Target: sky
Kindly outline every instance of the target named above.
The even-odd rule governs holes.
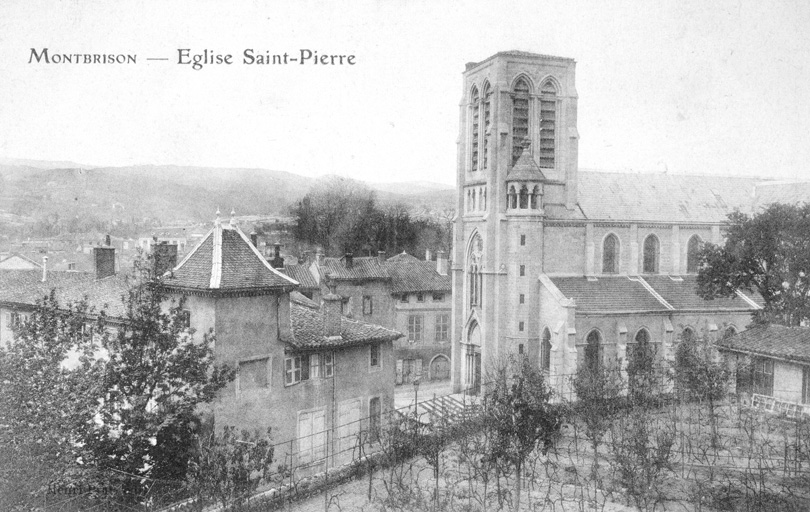
[[[0,158],[63,160],[101,166],[156,164],[277,169],[308,176],[336,174],[377,182],[421,180],[454,184],[463,65],[505,50],[520,50],[574,58],[577,62],[579,156],[580,168],[648,172],[698,173],[810,178],[810,36],[810,1],[667,1],[535,2],[333,1],[274,2],[262,1],[56,1],[4,0],[0,5]],[[302,48],[321,54],[355,55],[355,65],[244,65],[241,53],[248,47],[259,53],[299,55]],[[29,64],[31,48],[48,48],[50,53],[137,54],[137,65]],[[209,65],[197,70],[178,62],[178,48],[233,55],[234,65]]]

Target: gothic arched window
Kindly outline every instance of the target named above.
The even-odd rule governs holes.
[[[489,84],[487,81],[483,87],[482,102],[483,100],[483,119],[482,150],[482,169],[488,169],[488,139],[487,135],[490,131],[491,115],[491,98],[492,92]]]
[[[687,246],[687,273],[697,273],[699,265],[699,253],[702,245],[702,241],[698,235],[694,235],[689,240]]]
[[[619,269],[619,244],[618,239],[614,234],[610,234],[604,239],[603,246],[603,252],[602,273],[617,273]]]
[[[516,209],[517,207],[517,194],[515,190],[514,186],[511,186],[509,190],[507,200],[507,204],[508,208],[512,209]]]
[[[556,135],[557,113],[557,91],[553,82],[550,79],[543,84],[541,89],[540,114],[540,141],[539,162],[540,168],[555,168],[555,162]]]
[[[481,305],[482,275],[481,277],[481,264],[483,244],[480,235],[476,234],[471,243],[468,255],[468,261],[467,265],[468,273],[468,282],[470,307]]]
[[[512,152],[513,156],[512,161],[513,166],[523,151],[523,140],[529,136],[529,110],[530,88],[526,79],[522,77],[515,82],[513,90],[512,134]]]
[[[585,360],[586,367],[592,370],[598,370],[602,364],[602,346],[600,332],[594,328],[586,337]]]
[[[681,340],[684,341],[692,340],[695,336],[694,331],[691,327],[687,327],[685,328],[684,328],[681,334]]]
[[[479,152],[480,112],[480,99],[477,87],[474,87],[471,94],[472,125],[471,152],[472,157],[471,162],[471,171],[477,171],[478,169]]]
[[[539,187],[535,186],[532,191],[530,195],[530,208],[534,210],[535,209],[537,209],[538,201],[538,197],[540,194]]]
[[[548,371],[550,370],[551,344],[551,334],[548,328],[545,328],[543,332],[541,346],[541,369]]]
[[[643,273],[657,273],[659,268],[659,241],[655,235],[649,235],[645,240],[643,246]]]

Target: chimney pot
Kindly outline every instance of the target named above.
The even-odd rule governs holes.
[[[378,252],[378,260],[380,264],[384,263],[386,260],[386,252],[381,250],[379,251]]]
[[[441,250],[437,252],[436,263],[437,261],[437,273],[441,275],[447,275],[448,271],[448,261],[444,251]]]
[[[284,268],[284,258],[280,254],[280,243],[276,242],[274,245],[274,256],[271,262],[271,267],[279,269]]]
[[[425,261],[431,261],[432,257],[431,259],[432,254],[429,248],[425,250]]]
[[[342,297],[335,293],[334,284],[329,284],[329,293],[322,297],[322,302],[323,330],[325,336],[336,336],[340,335],[340,328],[342,308]]]
[[[349,252],[345,252],[345,266],[348,270],[349,269],[353,268],[353,253]]]

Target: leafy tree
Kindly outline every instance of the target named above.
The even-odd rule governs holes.
[[[233,427],[224,426],[222,434],[218,435],[212,430],[209,435],[194,435],[195,453],[189,465],[187,486],[193,496],[197,497],[200,510],[206,502],[219,502],[225,510],[231,505],[243,503],[269,476],[275,450],[270,443],[270,428],[263,437],[258,431],[251,433],[242,430],[240,437]]]
[[[707,299],[733,296],[736,289],[755,290],[761,295],[765,303],[764,310],[757,313],[755,320],[759,322],[771,322],[794,326],[810,319],[810,217],[810,204],[794,205],[774,203],[752,216],[736,211],[730,214],[726,240],[723,246],[707,244],[701,252],[701,268],[698,275],[698,294]]]
[[[103,391],[98,412],[99,422],[86,441],[93,455],[91,463],[107,480],[106,485],[119,488],[122,501],[133,503],[141,502],[149,491],[155,468],[163,468],[178,454],[166,449],[172,443],[160,442],[172,430],[191,430],[190,418],[194,418],[200,405],[212,402],[217,392],[234,378],[234,369],[214,364],[213,333],[205,333],[201,339],[195,339],[193,331],[185,326],[183,312],[184,300],[172,301],[162,290],[159,279],[153,274],[154,262],[141,259],[136,262],[133,282],[125,298],[126,316],[117,331],[101,340],[108,354],[101,386]]]
[[[558,437],[564,420],[564,412],[560,404],[552,403],[553,391],[546,384],[543,371],[524,357],[509,361],[495,369],[491,379],[492,385],[487,388],[483,400],[482,420],[488,432],[489,443],[486,458],[499,465],[513,468],[515,473],[515,489],[514,510],[519,510],[520,506],[522,476],[525,463],[530,454],[539,447],[544,454],[551,448]]]
[[[0,508],[11,509],[18,506],[27,509],[42,501],[49,484],[64,487],[84,481],[82,466],[77,463],[85,452],[80,443],[84,433],[93,422],[105,365],[94,356],[97,348],[94,338],[103,322],[103,316],[96,325],[85,323],[95,315],[85,301],[61,306],[53,292],[37,302],[28,320],[13,326],[14,338],[5,349],[0,346],[0,498]],[[73,355],[73,364],[64,364],[69,356]]]
[[[621,399],[623,391],[623,385],[620,373],[617,369],[596,365],[581,365],[572,382],[577,399],[574,405],[574,410],[578,418],[584,423],[586,434],[591,443],[593,454],[592,476],[595,481],[598,476],[599,454],[599,448],[615,420],[623,410]]]
[[[692,336],[688,336],[679,343],[676,349],[673,366],[675,381],[679,389],[686,393],[688,398],[708,405],[712,437],[711,446],[716,447],[718,443],[717,418],[717,405],[726,397],[732,372],[719,358],[716,349],[709,340]]]

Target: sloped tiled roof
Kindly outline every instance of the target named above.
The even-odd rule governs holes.
[[[754,185],[762,180],[745,177],[636,173],[619,173],[588,171],[580,171],[578,178],[578,203],[586,217],[595,220],[608,220],[694,223],[715,223],[727,221],[727,214],[737,208],[745,212],[750,212],[754,201]]]
[[[305,264],[293,264],[287,265],[280,270],[299,283],[302,289],[318,289],[319,287],[318,283],[309,268],[309,265]]]
[[[208,291],[256,291],[297,286],[297,282],[274,268],[266,261],[237,226],[217,224],[173,271],[165,277],[164,284],[169,288]]]
[[[756,188],[755,205],[754,211],[757,211],[759,207],[763,207],[775,202],[790,204],[804,203],[810,201],[810,182],[788,181],[779,181],[777,182],[766,182],[757,184]]]
[[[656,275],[643,277],[662,298],[676,309],[683,310],[720,310],[749,310],[753,309],[751,304],[739,296],[735,296],[728,298],[718,298],[710,300],[706,300],[697,295],[697,275],[680,276],[674,279],[670,276]],[[761,300],[757,294],[751,299],[760,304]]]
[[[553,283],[565,297],[575,300],[578,311],[668,311],[667,307],[658,300],[639,282],[624,276],[609,276],[591,280],[585,277],[550,277]]]
[[[115,275],[97,281],[93,272],[49,271],[45,282],[42,282],[42,270],[0,270],[0,302],[32,305],[55,289],[57,298],[61,304],[78,301],[87,298],[89,304],[97,313],[104,310],[108,316],[115,318],[124,318],[125,309],[122,297],[127,293],[128,287],[125,276]]]
[[[37,262],[23,254],[16,252],[11,254],[5,258],[0,258],[0,264],[6,263],[14,258],[18,258],[31,265],[35,268],[42,268],[41,264]]]
[[[332,279],[341,280],[357,280],[388,279],[390,278],[384,267],[379,261],[378,257],[353,257],[353,263],[351,268],[347,268],[345,261],[345,257],[340,258],[326,257],[320,267],[321,276],[325,277],[328,276]]]
[[[422,261],[404,252],[385,261],[385,268],[392,279],[392,293],[443,291],[451,291],[451,279],[449,275],[440,275],[436,270],[436,262]]]
[[[325,336],[323,313],[320,309],[316,309],[302,304],[296,300],[291,300],[291,322],[293,339],[287,342],[293,350],[313,350],[335,348],[343,348],[373,343],[392,341],[402,337],[401,333],[378,325],[368,324],[348,319],[342,316],[339,336]]]
[[[757,325],[727,338],[717,341],[717,345],[721,348],[753,354],[771,356],[796,361],[810,363],[810,327],[788,327],[780,325],[771,324],[769,325]]]

